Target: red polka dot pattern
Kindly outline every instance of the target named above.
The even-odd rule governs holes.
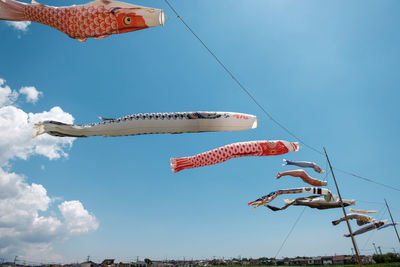
[[[171,167],[174,172],[189,168],[193,168],[216,164],[226,161],[232,158],[247,156],[257,156],[280,155],[292,151],[298,151],[298,143],[290,143],[286,141],[251,141],[247,142],[242,142],[230,144],[219,148],[189,157],[177,158],[171,158]]]

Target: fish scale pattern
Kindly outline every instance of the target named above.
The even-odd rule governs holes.
[[[53,27],[73,38],[78,39],[85,39],[89,37],[99,37],[106,36],[111,34],[118,33],[118,24],[115,16],[102,6],[98,7],[86,7],[82,6],[78,7],[59,8],[55,7],[50,7],[42,5],[27,5],[24,11],[25,17],[29,20],[33,21]]]
[[[109,119],[105,121],[98,123],[93,123],[85,125],[78,125],[81,126],[90,126],[110,124],[117,123],[122,121],[143,120],[190,120],[203,119],[207,119],[211,120],[220,118],[221,117],[228,118],[231,116],[227,113],[222,115],[215,112],[172,112],[170,113],[144,113],[134,114],[114,119]]]
[[[259,156],[278,155],[286,153],[290,151],[296,151],[298,148],[297,144],[293,143],[288,143],[288,147],[283,141],[250,141],[248,142],[240,142],[231,144],[189,157],[175,158],[171,158],[171,167],[173,172],[178,172],[184,169],[200,167],[220,163],[228,160],[234,158],[246,156]]]

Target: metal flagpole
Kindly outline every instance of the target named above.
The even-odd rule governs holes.
[[[399,241],[400,244],[400,238],[397,230],[396,225],[394,221],[390,210],[387,202],[386,199],[384,199],[388,210],[392,221],[393,225],[394,228]]]
[[[326,151],[325,147],[322,149],[324,149],[325,155],[327,159],[335,184],[338,194],[340,202],[346,221],[350,235],[353,245],[356,256],[357,261],[359,266],[361,267],[363,266],[359,255],[357,247],[348,219],[345,208],[344,207],[342,199],[337,183],[329,158]]]

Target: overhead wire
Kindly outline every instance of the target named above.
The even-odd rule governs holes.
[[[374,183],[382,186],[385,187],[398,191],[400,191],[400,189],[397,188],[386,184],[384,184],[380,182],[375,181],[369,178],[364,177],[347,171],[337,168],[333,168],[338,171],[354,177],[364,180],[368,182]]]
[[[359,202],[371,204],[381,205],[385,205],[385,203],[381,202],[366,201],[364,200],[356,200]]]
[[[303,141],[303,139],[296,135],[285,126],[276,119],[263,107],[243,84],[239,80],[232,72],[206,44],[193,30],[185,21],[179,14],[176,10],[170,3],[168,0],[164,0],[165,2],[174,13],[177,17],[185,26],[191,33],[202,45],[208,52],[225,71],[232,79],[242,90],[262,111],[269,119],[277,125],[288,134],[294,138],[306,147],[315,152],[321,155],[324,155],[324,153],[316,148]],[[400,192],[400,189],[389,185],[384,184],[362,176],[343,170],[336,168],[334,169],[351,176],[373,183],[395,190]]]

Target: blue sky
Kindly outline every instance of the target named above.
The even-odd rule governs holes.
[[[188,170],[172,174],[168,158],[192,155],[233,142],[256,140],[296,140],[274,124],[242,91],[189,32],[162,0],[135,1],[135,4],[165,9],[167,18],[165,26],[110,37],[102,40],[90,39],[83,44],[50,27],[33,23],[24,31],[15,29],[5,22],[0,22],[1,43],[0,76],[12,90],[31,85],[42,93],[34,104],[24,101],[23,94],[17,100],[2,107],[13,106],[26,113],[39,114],[58,106],[63,109],[49,113],[66,117],[70,113],[78,124],[96,122],[98,116],[117,117],[134,113],[209,110],[250,113],[258,116],[258,129],[239,132],[135,136],[115,138],[95,137],[70,141],[72,145],[46,138],[69,155],[51,159],[48,153],[31,152],[25,159],[15,156],[7,159],[3,171],[24,176],[26,185],[41,184],[52,201],[37,216],[57,218],[68,228],[57,237],[20,243],[31,249],[3,249],[2,254],[11,259],[16,255],[32,261],[51,259],[63,261],[83,261],[88,254],[97,263],[106,257],[124,260],[148,257],[152,259],[232,257],[273,257],[303,208],[292,207],[283,212],[273,212],[263,208],[252,210],[247,206],[248,202],[277,189],[307,186],[299,180],[289,178],[275,179],[276,172],[291,169],[281,166],[282,158],[315,161],[325,168],[326,159],[303,145],[299,151],[282,156],[234,159],[218,165]],[[254,1],[170,0],[172,4],[191,27],[274,117],[307,143],[319,149],[326,148],[334,166],[400,188],[397,176],[399,118],[399,70],[400,66],[398,1]],[[342,237],[346,232],[345,224],[333,227],[330,222],[342,216],[340,209],[323,211],[306,209],[297,226],[278,256],[350,254],[351,241]],[[356,208],[380,210],[376,218],[389,218],[384,211],[383,197],[391,204],[393,217],[400,222],[399,192],[336,172],[343,198],[356,199]],[[372,253],[372,241],[385,251],[400,250],[392,228],[357,236],[358,245],[364,255]],[[87,227],[74,235],[66,214],[58,206],[75,200],[82,204]],[[60,6],[84,3],[80,1],[60,1],[41,1],[48,5]],[[6,133],[0,151],[13,150],[15,146],[8,146]],[[308,169],[309,174],[321,180],[325,177]],[[285,197],[279,197],[270,204],[281,205]],[[327,187],[336,193],[331,176]],[[40,147],[44,144],[31,144],[27,141],[26,146]],[[11,231],[13,224],[3,231]]]

